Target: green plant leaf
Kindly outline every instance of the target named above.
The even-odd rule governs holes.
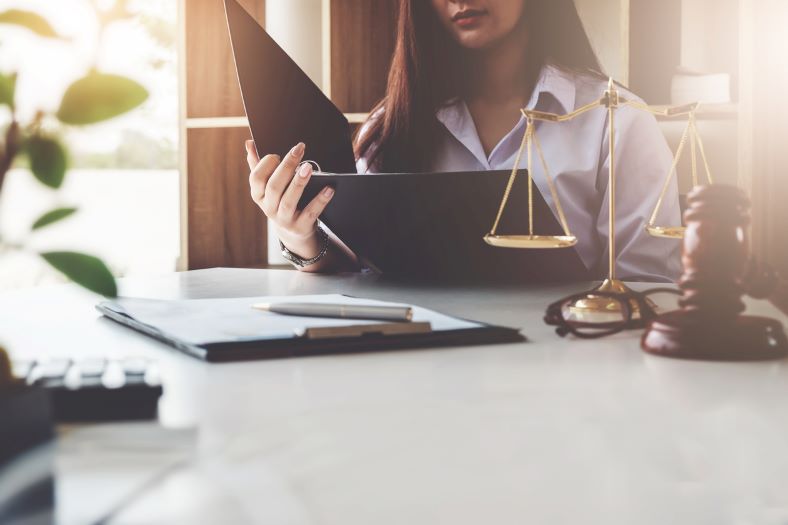
[[[52,27],[46,19],[39,15],[33,12],[16,9],[11,9],[0,13],[0,23],[11,24],[24,27],[36,34],[43,37],[52,38],[62,38]]]
[[[24,149],[27,154],[29,160],[31,171],[38,180],[50,188],[57,189],[62,185],[67,168],[67,154],[63,145],[55,139],[41,136],[33,136],[25,144]]]
[[[111,8],[105,11],[99,11],[99,17],[102,25],[106,26],[114,22],[131,18],[135,15],[128,9],[128,0],[116,0]]]
[[[6,105],[13,109],[15,105],[15,95],[17,75],[16,73],[8,75],[0,73],[0,105]]]
[[[113,298],[117,297],[117,288],[115,280],[108,268],[101,260],[95,257],[83,254],[71,252],[42,252],[41,257],[53,267],[77,284],[89,290],[106,297]]]
[[[62,220],[72,215],[77,212],[77,208],[58,208],[44,214],[36,220],[32,226],[31,230],[37,230]]]
[[[139,20],[142,26],[153,40],[161,47],[167,49],[175,49],[177,46],[177,28],[176,24],[171,23],[167,20],[154,16],[141,16]]]
[[[146,101],[149,95],[147,90],[141,85],[135,81],[122,76],[92,72],[85,77],[73,83],[66,91],[57,114],[61,122],[73,125],[87,125],[107,120],[123,114],[134,109]]]

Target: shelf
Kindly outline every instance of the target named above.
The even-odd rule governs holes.
[[[698,120],[734,120],[738,118],[739,110],[739,105],[736,103],[726,103],[724,104],[701,104],[697,113]],[[661,121],[672,121],[686,119],[686,116],[678,116],[674,117],[658,116],[657,119]],[[667,108],[669,105],[656,105],[657,108]]]
[[[227,128],[239,128],[248,127],[248,119],[244,116],[236,117],[200,118],[187,118],[184,126],[188,129],[204,129]],[[368,113],[344,113],[345,116],[351,124],[363,124],[368,119]]]

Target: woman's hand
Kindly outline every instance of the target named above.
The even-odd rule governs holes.
[[[257,155],[253,140],[246,141],[247,160],[251,172],[249,180],[252,199],[274,224],[281,241],[290,251],[305,259],[309,259],[318,255],[321,249],[319,236],[316,235],[318,218],[333,197],[335,191],[331,188],[326,188],[301,211],[296,208],[304,190],[313,173],[312,167],[309,163],[301,164],[306,147],[302,142],[296,146],[282,159],[277,155],[266,155],[261,161]]]

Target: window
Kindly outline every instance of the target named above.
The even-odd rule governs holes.
[[[126,6],[132,17],[110,24],[102,36],[91,0],[0,0],[0,10],[23,9],[41,14],[65,40],[43,39],[24,29],[4,25],[0,37],[0,72],[18,72],[17,109],[20,122],[30,122],[38,109],[55,112],[66,88],[96,64],[100,71],[128,76],[146,87],[150,95],[145,104],[130,113],[98,125],[81,128],[65,127],[61,137],[70,152],[70,168],[61,191],[53,192],[34,179],[23,162],[18,162],[7,176],[0,195],[0,235],[7,245],[25,239],[33,250],[77,250],[101,257],[117,276],[174,271],[179,253],[178,88],[176,61],[176,0],[129,0]],[[0,290],[57,281],[61,277],[33,254],[5,252],[0,252]],[[75,206],[79,213],[28,236],[30,225],[44,212],[59,206]],[[7,108],[0,110],[0,129],[5,129],[11,117]],[[100,8],[109,9],[115,2],[95,0]],[[59,132],[61,127],[54,121],[43,124]]]

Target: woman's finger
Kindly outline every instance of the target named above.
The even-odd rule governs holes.
[[[249,177],[250,191],[253,200],[262,208],[264,198],[268,181],[281,161],[278,155],[267,155],[255,165]]]
[[[247,160],[250,170],[254,170],[254,169],[260,161],[258,155],[254,146],[254,141],[250,140],[245,141],[245,146],[247,154]]]
[[[308,163],[304,163],[298,170],[295,176],[282,197],[278,208],[277,217],[285,223],[289,223],[293,221],[297,210],[298,203],[309,180],[313,172],[312,166]]]
[[[275,213],[278,209],[281,198],[294,176],[296,168],[303,158],[305,147],[304,143],[300,143],[289,152],[276,169],[268,181],[264,197],[264,212],[269,210]]]
[[[299,216],[296,223],[296,228],[300,231],[307,231],[312,228],[318,219],[332,199],[335,193],[334,189],[330,187],[326,187],[306,206]]]

